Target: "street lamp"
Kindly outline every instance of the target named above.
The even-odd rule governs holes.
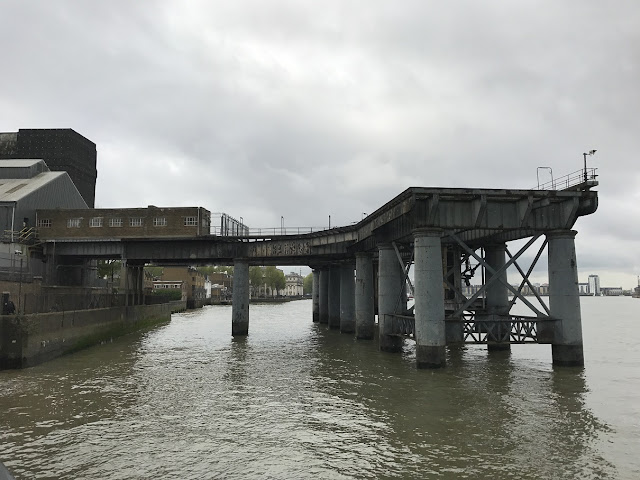
[[[329,225],[328,226],[329,230],[331,227],[331,215],[329,215],[328,218]]]
[[[281,235],[283,234],[284,226],[284,218],[285,217],[281,216]]]
[[[539,166],[538,168],[537,166],[537,172],[538,190],[540,189],[539,174],[539,170],[542,169],[548,169],[550,172],[551,176],[551,180],[552,190],[553,188],[553,177],[552,168],[550,167]]]
[[[590,155],[591,156],[595,154],[597,150],[593,149],[594,150],[591,150],[587,153],[583,153],[584,163],[584,180],[586,183],[587,179],[587,166],[586,159],[587,155]]]

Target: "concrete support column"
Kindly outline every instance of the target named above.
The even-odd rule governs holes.
[[[552,357],[554,365],[563,366],[583,366],[584,362],[580,304],[575,246],[575,236],[578,232],[571,230],[547,232],[548,247],[549,303],[551,316],[557,319],[552,346]]]
[[[341,278],[340,287],[340,331],[343,333],[355,333],[355,291],[354,268],[354,263],[348,263],[341,266],[340,271]]]
[[[391,318],[384,316],[386,315],[402,313],[401,306],[400,296],[404,289],[404,273],[398,260],[393,246],[389,244],[384,244],[379,246],[378,291],[378,309],[380,350],[392,352],[397,352],[401,350],[403,342],[402,337],[397,336],[393,336]],[[406,306],[406,298],[404,301]]]
[[[489,319],[502,320],[506,320],[506,316],[509,312],[509,300],[508,296],[509,292],[505,283],[507,282],[507,273],[505,269],[500,275],[501,280],[495,280],[486,290],[486,306]],[[485,260],[487,264],[497,271],[505,265],[506,261],[506,244],[502,243],[490,244],[485,246]],[[511,326],[509,321],[496,330],[501,341],[508,342]],[[503,344],[488,344],[488,351],[499,351],[510,350],[510,343],[501,343]],[[486,281],[488,282],[494,276],[487,270]]]
[[[374,301],[374,286],[373,263],[372,255],[364,253],[356,253],[356,270],[355,299],[356,339],[373,339],[374,335],[375,316]]]
[[[341,273],[339,265],[332,265],[329,270],[328,305],[328,324],[329,328],[334,329],[340,328],[340,293]]]
[[[444,296],[442,254],[440,231],[431,229],[419,229],[414,234],[415,315],[416,359],[418,368],[438,368],[446,365],[446,351]]]
[[[249,321],[249,265],[247,260],[234,259],[234,272],[232,302],[232,336],[244,336],[248,335]]]
[[[312,321],[315,323],[319,322],[319,276],[320,274],[318,270],[313,270],[312,297]]]
[[[319,302],[319,323],[324,324],[328,324],[329,286],[329,271],[328,267],[320,270],[319,273],[319,286],[318,290]]]

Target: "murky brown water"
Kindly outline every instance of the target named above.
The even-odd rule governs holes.
[[[174,316],[171,323],[146,333],[128,336],[27,370],[0,372],[0,458],[18,478],[121,479],[166,478],[507,478],[530,479],[640,478],[640,351],[637,347],[640,300],[627,298],[584,298],[582,302],[586,369],[551,369],[550,346],[539,345],[514,346],[511,354],[486,352],[481,346],[449,351],[448,368],[438,371],[415,370],[413,344],[408,342],[402,355],[380,353],[374,342],[361,342],[311,322],[311,301],[301,301],[280,305],[251,305],[250,337],[233,341],[230,335],[231,307],[213,307]]]

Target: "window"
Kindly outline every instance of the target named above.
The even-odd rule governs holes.
[[[153,221],[153,226],[156,227],[163,226],[167,226],[167,221],[166,217],[155,217]]]
[[[142,227],[143,225],[143,218],[139,217],[131,217],[129,223],[130,226],[133,227]]]
[[[50,219],[38,219],[38,225],[36,225],[40,228],[50,228],[52,223]]]
[[[67,227],[70,228],[80,228],[81,218],[71,218],[67,220]]]
[[[90,219],[90,227],[102,227],[103,225],[103,218],[101,217],[94,217]]]
[[[122,219],[120,218],[110,218],[109,221],[109,227],[122,227]]]
[[[197,226],[198,224],[198,220],[196,216],[186,216],[188,217],[184,217],[184,226]]]

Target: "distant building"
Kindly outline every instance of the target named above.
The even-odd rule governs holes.
[[[579,290],[579,295],[588,295],[589,293],[589,284],[587,283],[580,283],[578,284]]]
[[[166,282],[172,282],[176,283],[184,281],[186,292],[187,307],[192,308],[199,302],[204,301],[206,297],[205,284],[205,275],[193,267],[175,266],[165,266],[159,280]]]
[[[95,203],[95,188],[97,175],[96,162],[97,157],[96,146],[93,142],[71,129],[21,129],[17,132],[0,133],[0,159],[43,159],[50,170],[56,172],[67,172],[72,181],[89,207],[93,208]]]
[[[299,274],[292,272],[285,276],[286,284],[285,282],[284,296],[301,296],[304,294],[304,290],[303,286],[304,282],[304,278]]]
[[[623,291],[622,287],[601,287],[601,292],[603,296],[619,296],[623,295]]]
[[[589,295],[596,296],[600,296],[601,294],[600,282],[599,277],[598,275],[589,275],[588,279],[589,291],[588,290]]]
[[[153,290],[159,292],[166,290],[178,290],[182,292],[181,300],[183,301],[187,300],[187,292],[186,283],[183,281],[169,280],[171,281],[157,280],[153,280]]]

